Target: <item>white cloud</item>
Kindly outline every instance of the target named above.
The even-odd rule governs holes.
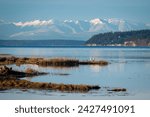
[[[42,20],[33,20],[35,21],[22,22],[13,23],[14,25],[23,27],[28,26],[43,26],[52,25],[53,23],[53,21],[51,20],[45,21],[47,20],[40,21]]]
[[[90,23],[94,25],[103,24],[103,22],[98,18],[90,20]]]

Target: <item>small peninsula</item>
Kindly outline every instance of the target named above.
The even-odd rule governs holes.
[[[137,30],[139,31],[134,31],[118,32],[113,32],[101,33],[93,36],[87,41],[86,41],[85,45],[90,46],[150,46],[150,30]]]

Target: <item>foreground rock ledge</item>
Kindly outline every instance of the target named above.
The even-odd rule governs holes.
[[[27,69],[26,72],[21,72],[12,70],[12,68],[8,68],[7,66],[1,66],[0,69],[0,90],[11,89],[35,89],[52,90],[66,91],[73,92],[86,92],[90,90],[95,89],[95,90],[100,88],[100,87],[96,85],[97,86],[85,85],[79,85],[67,84],[63,84],[47,83],[36,82],[32,82],[25,80],[18,79],[21,78],[29,76],[31,77],[32,76],[40,75],[44,75],[47,73],[42,73],[35,71],[31,69]]]
[[[14,79],[1,79],[0,82],[0,88],[1,90],[8,89],[35,89],[50,90],[66,91],[71,92],[88,92],[90,90],[96,90],[100,89],[100,87],[96,85],[95,86],[87,85],[79,85],[67,84],[63,84],[47,83],[35,82],[31,82],[26,80]]]
[[[40,72],[30,69],[31,68],[27,68],[25,72],[17,71],[13,70],[13,69],[6,66],[0,66],[0,80],[3,79],[15,78],[16,79],[26,77],[31,77],[35,76],[44,75],[49,74],[44,72]]]
[[[108,62],[106,61],[101,61],[103,60],[99,61],[94,60],[88,61],[80,61],[76,59],[60,58],[53,58],[49,59],[41,58],[28,58],[24,57],[24,58],[15,57],[11,56],[12,57],[0,57],[0,65],[14,64],[18,65],[25,64],[35,64],[41,66],[58,66],[62,67],[60,66],[65,67],[73,67],[81,65],[102,65],[102,66],[104,65],[108,65]]]

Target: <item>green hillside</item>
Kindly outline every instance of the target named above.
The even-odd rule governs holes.
[[[102,33],[92,36],[86,43],[86,45],[116,45],[131,46],[150,46],[150,30],[139,30],[137,31],[118,32],[114,32]]]

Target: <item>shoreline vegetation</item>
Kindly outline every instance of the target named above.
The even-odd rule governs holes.
[[[18,65],[27,64],[34,64],[45,67],[49,66],[54,67],[76,67],[80,65],[100,65],[105,66],[103,65],[108,65],[108,62],[106,61],[97,61],[93,60],[89,61],[80,61],[76,59],[60,58],[54,58],[50,59],[42,58],[25,58],[27,57],[22,58],[11,56],[12,55],[8,56],[3,55],[1,56],[0,57],[0,90],[10,89],[14,88],[15,89],[36,89],[55,90],[61,91],[76,92],[87,92],[90,90],[96,90],[100,89],[100,86],[96,85],[89,85],[83,84],[79,85],[73,84],[62,84],[50,83],[34,82],[23,80],[20,78],[27,77],[31,77],[41,75],[45,75],[49,73],[40,72],[27,68],[24,72],[20,71],[16,71],[11,68],[7,67],[6,65],[14,64]]]
[[[149,29],[145,30],[147,29],[143,30],[130,31],[120,32],[113,32],[101,33],[94,35],[88,40],[86,41],[85,45],[90,46],[124,46],[122,47],[127,46],[131,46],[133,47],[138,46],[142,46],[149,47],[150,45],[150,31]]]

